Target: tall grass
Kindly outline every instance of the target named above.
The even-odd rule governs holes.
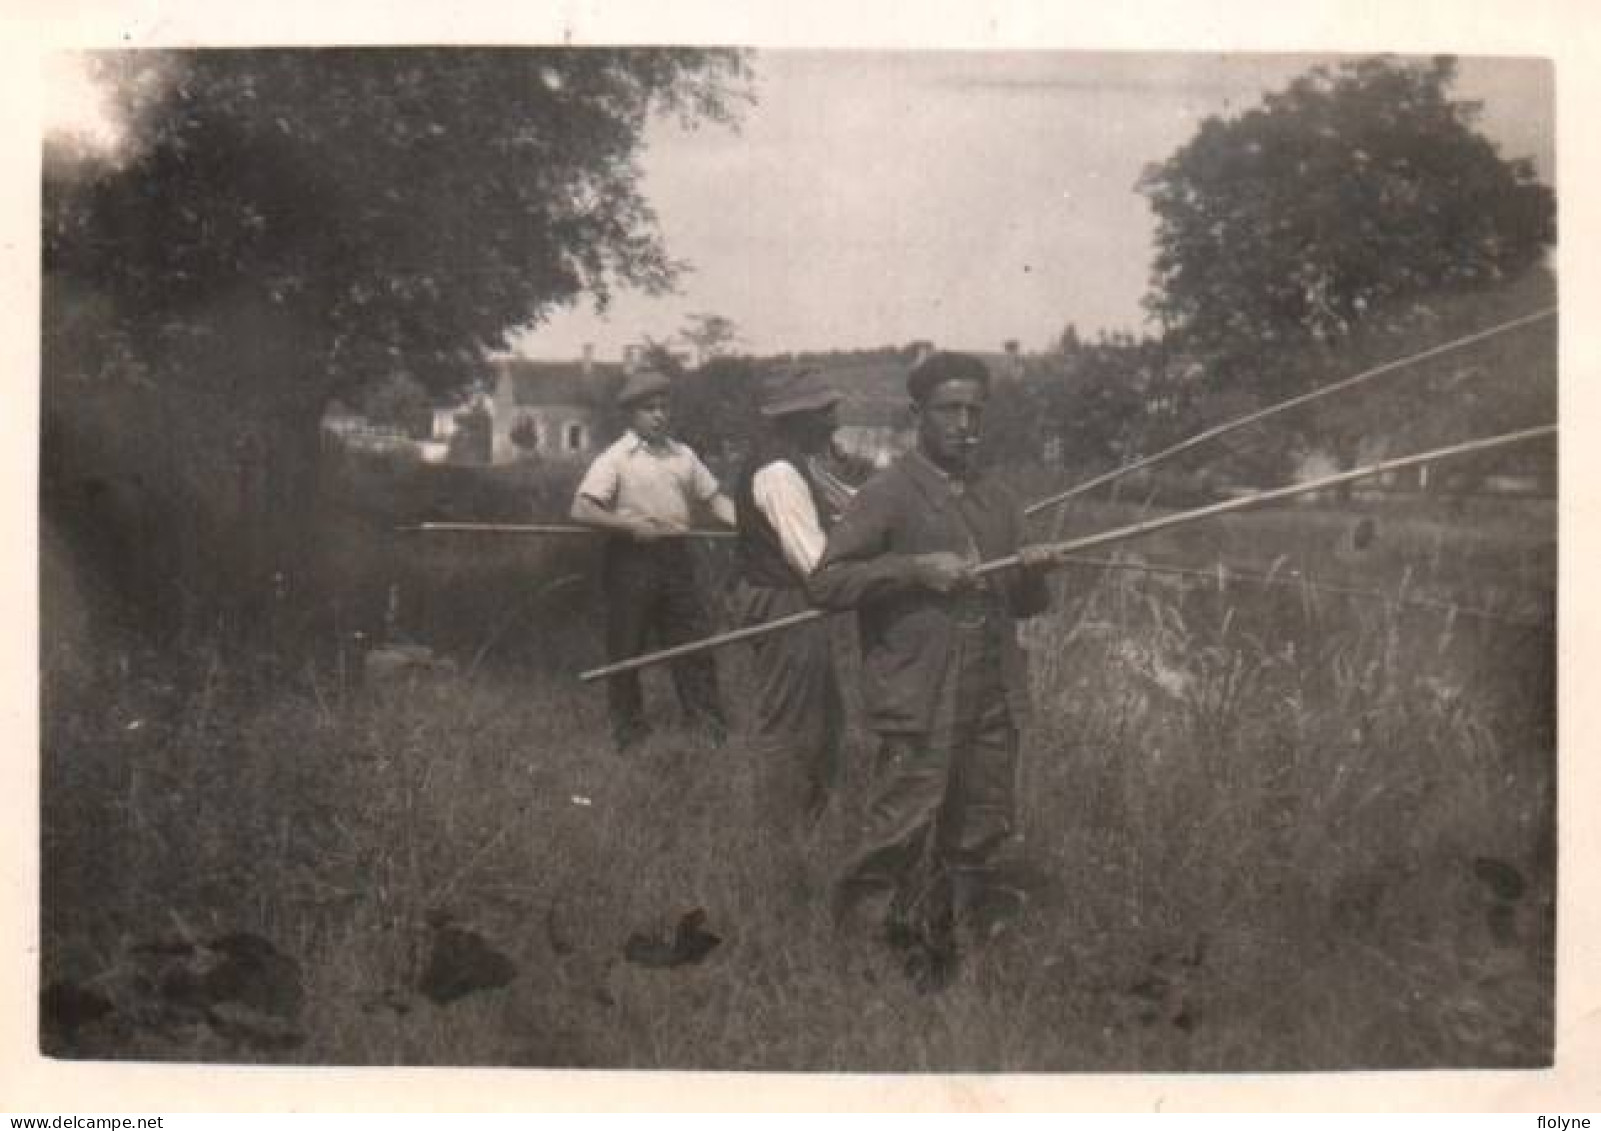
[[[554,557],[481,544],[350,567],[351,593],[377,574],[380,592],[323,647],[261,673],[221,650],[195,649],[184,659],[107,655],[47,673],[44,708],[44,977],[89,980],[119,966],[133,944],[172,935],[255,931],[300,960],[308,990],[296,1049],[265,1053],[115,1016],[82,1029],[61,1050],[65,1055],[284,1059],[311,1062],[870,1070],[1257,1070],[1544,1064],[1551,1054],[1554,857],[1554,647],[1549,632],[1374,602],[1114,571],[1062,575],[1055,612],[1027,626],[1036,704],[1021,785],[1036,891],[1016,929],[971,947],[956,984],[923,997],[870,944],[830,932],[820,895],[861,820],[871,739],[853,731],[846,783],[808,848],[799,890],[747,805],[753,769],[738,739],[719,749],[670,728],[628,758],[609,750],[602,693],[571,678],[599,657],[592,561],[578,548]],[[1245,520],[1219,537],[1355,579],[1472,596],[1550,578],[1541,543],[1397,520],[1368,561],[1340,557],[1341,521],[1304,513]],[[440,1007],[415,990],[439,921],[468,924],[518,965],[513,982]],[[697,906],[723,942],[700,964],[652,970],[622,957],[630,934],[660,932]],[[366,682],[359,656],[380,632],[390,584],[401,586],[399,625],[455,662]],[[1526,881],[1515,899],[1491,890],[1480,874],[1489,859]],[[725,698],[744,703],[740,652],[722,660]],[[665,678],[650,674],[651,711],[671,716]],[[1071,522],[1100,523],[1114,516],[1078,511]]]

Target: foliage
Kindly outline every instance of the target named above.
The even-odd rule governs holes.
[[[705,458],[726,464],[736,461],[752,438],[759,435],[763,426],[758,412],[757,363],[749,358],[738,356],[715,357],[697,368],[681,374],[674,383],[673,410],[675,431]]]
[[[689,316],[684,328],[680,330],[680,336],[694,348],[697,362],[703,364],[728,352],[730,348],[741,340],[737,325],[732,319],[713,313],[697,313]]]
[[[1076,474],[1090,476],[1120,466],[1188,431],[1198,430],[1196,409],[1161,340],[1106,333],[1088,342],[1070,324],[1060,337],[1056,351],[1024,357],[1019,397],[1007,391],[1008,382],[999,382],[997,403],[1019,398],[1028,416],[1024,427],[1002,429],[1015,435],[995,443],[994,452],[1016,463],[1048,441],[1056,454],[1051,462]]]
[[[978,457],[982,463],[992,465],[1031,460],[1040,453],[1043,436],[1042,417],[1043,400],[1042,389],[1027,381],[1004,378],[992,378],[989,396],[985,407]]]
[[[1158,219],[1157,248],[1149,306],[1161,319],[1173,345],[1202,362],[1215,382],[1282,397],[1306,380],[1297,351],[1334,346],[1376,319],[1405,322],[1422,296],[1486,289],[1520,276],[1554,241],[1554,199],[1527,161],[1507,161],[1475,127],[1476,105],[1449,97],[1456,66],[1448,57],[1421,64],[1375,57],[1331,70],[1318,67],[1236,118],[1207,118],[1194,138],[1165,161],[1147,168],[1140,185]]]
[[[823,351],[804,351],[784,356],[784,361],[831,366],[843,363],[856,363],[893,360],[909,365],[914,361],[921,351],[932,346],[926,342],[912,342],[901,346],[883,346],[849,349],[834,349]]]
[[[365,391],[360,401],[360,411],[372,423],[400,428],[413,438],[424,438],[431,428],[433,407],[426,390],[417,379],[404,372],[398,372],[376,382]]]
[[[1334,397],[1275,429],[1278,436],[1301,450],[1331,451],[1345,464],[1434,448],[1471,438],[1556,422],[1558,415],[1557,320],[1549,318],[1422,361],[1352,397]],[[1358,327],[1334,354],[1319,352],[1306,357],[1307,369],[1315,384],[1323,384],[1556,306],[1556,282],[1545,269],[1537,266],[1518,279],[1493,289],[1422,296],[1412,304],[1409,317],[1374,321]],[[1529,444],[1443,465],[1430,482],[1469,486],[1486,474],[1534,474],[1554,490],[1555,462],[1550,444]]]
[[[588,293],[603,307],[617,283],[661,291],[681,266],[669,258],[641,189],[636,156],[651,112],[676,112],[691,120],[731,121],[744,65],[735,53],[678,49],[532,50],[443,48],[216,51],[93,55],[96,74],[130,112],[129,140],[121,159],[68,178],[46,177],[45,267],[96,282],[143,341],[177,342],[224,334],[236,320],[294,327],[291,367],[270,384],[273,399],[304,397],[320,406],[330,394],[392,369],[399,357],[430,391],[453,390],[475,375],[482,351],[505,346],[504,334]]]
[[[641,185],[638,153],[652,115],[675,114],[685,123],[733,123],[746,93],[747,65],[738,52],[668,48],[579,49],[343,48],[109,52],[85,57],[127,122],[119,151],[98,159],[54,142],[45,148],[43,208],[45,461],[65,478],[137,474],[178,508],[217,517],[181,544],[193,560],[170,579],[190,592],[218,575],[244,586],[280,570],[298,571],[312,546],[299,530],[315,491],[320,413],[334,395],[355,403],[368,388],[402,370],[441,401],[482,374],[484,352],[505,345],[505,335],[587,295],[603,307],[617,287],[666,289],[678,274]],[[105,436],[101,418],[160,422],[143,434],[145,450]],[[261,451],[259,487],[229,495],[241,450]],[[219,574],[208,566],[213,555],[249,544],[258,550]]]
[[[639,365],[643,369],[659,372],[671,378],[677,378],[685,372],[686,366],[667,340],[659,340],[646,335],[639,342]]]
[[[1029,377],[1046,391],[1044,417],[1050,434],[1061,443],[1063,464],[1094,473],[1116,467],[1148,451],[1164,424],[1171,424],[1172,408],[1164,399],[1167,384],[1166,353],[1159,342],[1148,338],[1134,339],[1125,335],[1100,336],[1095,342],[1083,342],[1070,326],[1057,353],[1029,359]]]

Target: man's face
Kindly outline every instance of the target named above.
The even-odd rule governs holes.
[[[659,441],[665,437],[669,418],[667,394],[656,394],[636,401],[632,404],[630,412],[630,422],[633,429],[641,438],[649,442]]]
[[[802,451],[813,454],[824,452],[828,449],[838,426],[836,409],[834,405],[824,407],[798,416],[794,426]]]
[[[966,473],[976,451],[981,433],[982,417],[988,393],[985,385],[979,381],[961,379],[944,382],[934,387],[922,402],[913,401],[912,410],[917,423],[919,449],[937,466],[952,473]]]

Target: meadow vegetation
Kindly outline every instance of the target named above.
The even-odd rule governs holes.
[[[1542,1065],[1553,1056],[1555,787],[1555,504],[1541,499],[1322,499],[1130,542],[1120,563],[1064,569],[1054,612],[1026,626],[1037,708],[1023,769],[1032,897],[1012,930],[972,940],[955,984],[922,996],[869,945],[833,935],[821,914],[827,882],[860,820],[871,742],[853,730],[847,779],[792,883],[748,811],[752,769],[739,737],[718,748],[671,726],[626,759],[607,742],[602,691],[574,677],[601,660],[594,540],[396,534],[401,523],[564,515],[577,469],[528,462],[511,472],[319,462],[324,411],[404,372],[439,405],[463,394],[510,333],[580,299],[667,291],[683,269],[645,195],[644,128],[661,111],[714,127],[737,123],[756,94],[750,53],[679,49],[470,51],[101,52],[87,62],[113,104],[135,109],[117,160],[54,138],[43,150],[41,374],[41,1045],[55,1056],[330,1063],[889,1070],[1260,1070]],[[1163,337],[1062,335],[1058,350],[1012,358],[989,409],[986,456],[1057,464],[1009,471],[1026,499],[1337,378],[1554,305],[1555,198],[1528,161],[1502,159],[1440,60],[1366,59],[1308,73],[1229,117],[1214,117],[1139,182],[1158,222],[1149,306]],[[1230,488],[1554,419],[1557,327],[1541,322],[1428,364],[1405,388],[1302,415],[1040,524],[1039,535],[1090,533]],[[753,358],[722,357],[684,376],[676,425],[713,461],[749,436]],[[1517,477],[1552,492],[1545,448],[1457,466],[1457,486]],[[706,591],[720,600],[731,578],[725,547],[706,547]],[[705,354],[732,341],[731,322],[695,315]],[[741,652],[721,659],[725,698],[746,702]],[[855,661],[848,622],[836,621],[847,689]],[[1233,575],[1144,572],[1136,558]],[[655,672],[652,710],[672,710]]]
[[[69,599],[47,592],[43,693],[43,982],[109,1008],[45,1017],[46,1050],[68,1056],[346,1063],[835,1070],[1262,1070],[1541,1065],[1551,1060],[1555,873],[1554,519],[1546,503],[1503,501],[1451,516],[1436,503],[1380,508],[1374,537],[1357,550],[1353,514],[1330,503],[1246,515],[1128,545],[1125,554],[1206,565],[1226,550],[1230,562],[1375,589],[1387,599],[1357,599],[1308,589],[1080,567],[1058,575],[1055,611],[1026,627],[1037,706],[1023,776],[1033,897],[1013,930],[972,943],[960,977],[945,993],[922,996],[868,945],[830,933],[820,894],[859,820],[871,744],[853,730],[847,782],[812,843],[808,890],[787,891],[746,803],[752,771],[738,738],[719,749],[671,728],[625,759],[609,749],[601,690],[573,678],[600,660],[593,546],[484,538],[363,544],[344,527],[345,612],[283,641],[194,640],[157,654],[125,639],[74,637]],[[302,994],[269,1025],[175,1006],[147,959],[244,931],[293,960]],[[510,959],[513,975],[439,1003],[418,988],[452,929]],[[662,935],[696,907],[720,942],[703,960],[663,969],[628,960],[630,937]],[[380,675],[362,657],[386,636],[432,646],[434,662]],[[1070,534],[1113,526],[1139,512],[1129,505],[1083,504],[1058,525]],[[1401,603],[1421,594],[1498,613],[1504,620]],[[726,699],[743,702],[739,651],[720,663]],[[728,561],[707,548],[708,592],[721,594]],[[661,674],[646,679],[655,712],[673,710]],[[838,621],[841,665],[852,669],[848,622]]]

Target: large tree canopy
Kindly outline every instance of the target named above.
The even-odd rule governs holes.
[[[360,404],[364,393],[404,372],[436,398],[483,375],[483,353],[505,344],[506,335],[588,295],[603,305],[616,287],[667,288],[677,272],[643,189],[639,159],[653,115],[677,115],[683,123],[733,123],[748,96],[748,64],[739,52],[685,49],[367,49],[114,52],[86,57],[126,122],[120,147],[100,157],[52,140],[44,158],[43,475],[46,516],[91,544],[103,529],[121,526],[147,568],[129,589],[136,603],[176,593],[183,615],[205,620],[209,588],[255,593],[273,572],[309,576],[321,412],[333,397]],[[108,482],[137,497],[119,515],[91,505]],[[127,553],[83,551],[116,577],[133,576]]]
[[[184,339],[239,335],[231,350],[271,349],[273,395],[312,406],[402,365],[436,391],[459,383],[472,374],[482,351],[504,345],[506,332],[588,294],[604,305],[614,285],[665,288],[679,266],[669,257],[640,184],[638,157],[652,113],[676,113],[686,122],[732,122],[745,94],[745,63],[737,53],[686,49],[448,49],[227,50],[93,56],[93,69],[128,115],[125,151],[115,162],[46,162],[45,273],[77,278],[108,299],[121,324],[142,347],[178,347]]]
[[[1489,288],[1525,273],[1554,240],[1554,201],[1527,161],[1506,161],[1475,127],[1476,105],[1449,97],[1456,66],[1447,57],[1416,65],[1380,58],[1310,72],[1257,107],[1231,119],[1208,118],[1191,141],[1143,175],[1140,185],[1159,221],[1150,308],[1161,318],[1173,344],[1205,362],[1215,380],[1273,393],[1298,376],[1281,361],[1297,347],[1334,348],[1364,322],[1411,320],[1426,297]]]

